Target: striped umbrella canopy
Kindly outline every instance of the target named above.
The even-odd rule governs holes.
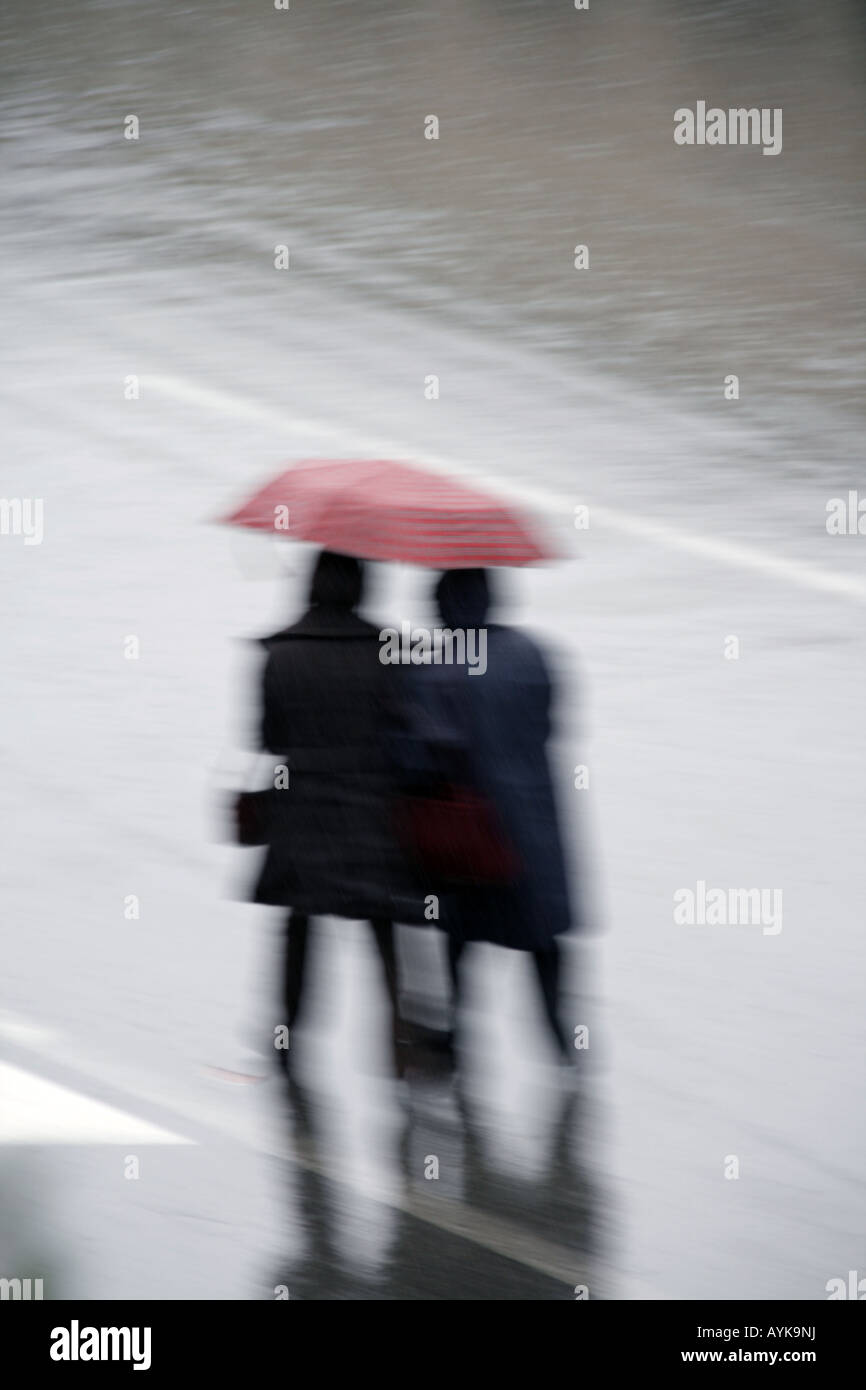
[[[551,557],[518,514],[501,500],[452,477],[393,460],[310,460],[295,463],[225,518],[226,522],[316,543],[329,550],[373,560],[407,562],[439,569],[496,566],[522,566]]]

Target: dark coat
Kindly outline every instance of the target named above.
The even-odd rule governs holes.
[[[468,666],[444,665],[417,668],[414,685],[422,715],[420,734],[464,749],[470,778],[492,804],[523,868],[514,884],[470,888],[446,897],[445,926],[465,940],[484,940],[517,949],[543,949],[574,924],[555,797],[546,752],[551,723],[552,686],[544,658],[536,643],[522,631],[486,622],[486,590],[483,600],[471,589],[468,573],[459,594],[468,598],[463,604],[452,601],[444,618],[449,626],[487,629],[487,670],[471,676]]]
[[[424,908],[411,888],[394,833],[394,786],[385,749],[394,669],[379,662],[379,630],[346,607],[318,603],[299,622],[264,642],[268,655],[263,681],[262,746],[289,768],[289,788],[279,792],[274,830],[254,892],[255,902],[291,907],[303,913],[359,918],[385,917],[408,921],[421,919]]]

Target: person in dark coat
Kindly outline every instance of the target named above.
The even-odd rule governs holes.
[[[288,908],[285,995],[290,1030],[300,1015],[311,918],[325,914],[370,921],[383,968],[395,1043],[398,1031],[398,988],[393,919],[411,917],[413,908],[393,830],[392,782],[384,746],[393,670],[379,662],[379,630],[356,614],[364,580],[360,561],[323,550],[315,563],[308,610],[295,624],[265,640],[261,744],[288,769],[288,787],[274,793],[269,844],[254,892],[254,902]]]
[[[447,727],[450,745],[461,750],[471,783],[489,801],[518,865],[512,882],[469,885],[458,889],[447,899],[446,920],[455,1009],[459,998],[460,960],[467,942],[484,941],[531,953],[550,1031],[561,1057],[569,1057],[568,1042],[558,1015],[560,956],[557,939],[574,924],[557,810],[545,746],[551,730],[552,684],[542,653],[528,634],[486,620],[491,596],[486,572],[482,568],[446,571],[437,584],[436,595],[442,618],[450,629],[486,630],[486,671],[473,673],[470,665],[431,665],[418,674],[429,698],[425,700],[435,738]]]

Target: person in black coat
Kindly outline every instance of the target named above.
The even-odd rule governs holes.
[[[261,743],[288,771],[288,786],[274,794],[269,843],[254,892],[254,902],[288,908],[285,998],[290,1030],[300,1015],[311,917],[325,915],[370,920],[390,1002],[395,1054],[398,1029],[398,986],[393,919],[410,920],[416,911],[393,829],[393,785],[385,749],[394,669],[379,662],[379,629],[357,615],[363,584],[362,563],[354,558],[322,550],[314,567],[308,610],[297,623],[263,641],[268,654],[264,672]]]

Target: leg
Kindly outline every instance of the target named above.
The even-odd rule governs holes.
[[[377,948],[383,967],[387,992],[391,1009],[392,1022],[395,1036],[399,1017],[399,999],[396,950],[393,925],[390,920],[377,918],[371,921]]]
[[[290,1032],[298,1020],[300,1010],[306,959],[309,930],[309,920],[306,914],[290,911],[286,926],[287,931],[284,982],[284,1002],[287,1014],[287,1022]]]
[[[457,1043],[458,1021],[460,998],[460,961],[465,949],[465,939],[449,931],[448,936],[448,962],[451,987],[451,995],[449,1011],[450,1027],[445,1037],[444,1050],[451,1058],[453,1066]]]
[[[456,1015],[459,999],[459,962],[465,947],[465,941],[454,933],[448,932],[448,961],[452,992],[452,998],[451,1003],[452,1013]]]
[[[390,1005],[392,1054],[395,1068],[398,1077],[403,1075],[405,1062],[400,1043],[399,993],[396,949],[393,924],[389,919],[371,919],[371,925],[384,972],[386,988]]]
[[[564,1058],[569,1057],[568,1043],[558,1015],[560,964],[560,952],[555,939],[549,947],[532,953],[537,977],[541,991],[546,1018],[554,1038],[558,1052]]]

